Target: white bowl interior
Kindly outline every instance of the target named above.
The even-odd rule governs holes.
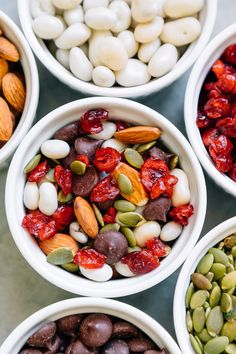
[[[206,208],[206,193],[204,177],[199,163],[186,139],[170,122],[158,113],[140,104],[122,99],[108,98],[88,98],[65,105],[47,115],[33,127],[19,147],[13,158],[8,175],[6,187],[6,209],[8,221],[12,234],[17,245],[23,255],[32,267],[45,278],[54,284],[73,293],[89,296],[115,297],[129,295],[146,289],[162,281],[177,269],[187,256],[199,237],[204,220]],[[162,140],[169,149],[179,155],[182,167],[189,177],[191,193],[191,201],[195,209],[195,214],[191,218],[188,226],[184,228],[182,235],[176,242],[169,256],[162,261],[160,267],[148,274],[127,279],[113,280],[102,284],[71,274],[60,268],[47,263],[44,255],[33,238],[20,226],[25,213],[23,202],[23,192],[25,181],[23,173],[23,166],[39,151],[41,143],[51,137],[55,131],[66,124],[79,118],[83,112],[96,107],[102,107],[108,110],[112,119],[122,119],[135,124],[146,124],[160,127],[164,132]]]
[[[198,243],[188,257],[185,262],[183,266],[179,275],[175,290],[173,307],[174,313],[174,324],[178,342],[182,350],[183,354],[196,354],[192,348],[189,338],[189,334],[187,330],[186,323],[186,318],[185,297],[187,289],[190,283],[190,279],[191,275],[195,270],[199,262],[203,256],[207,253],[208,249],[214,246],[218,243],[223,239],[231,234],[236,232],[236,216],[220,224],[204,236]]]
[[[213,64],[222,54],[226,47],[236,42],[236,25],[234,24],[223,31],[216,37],[214,38],[206,48],[196,63],[191,74],[186,91],[185,100],[185,123],[188,136],[191,144],[201,163],[208,173],[215,181],[219,185],[228,192],[236,196],[236,183],[226,175],[218,171],[215,167],[202,141],[201,135],[196,123],[199,96],[204,81]]]
[[[18,11],[23,30],[33,50],[41,62],[46,66],[48,70],[60,80],[72,88],[79,91],[85,92],[92,95],[99,95],[116,97],[126,97],[145,96],[151,93],[160,91],[160,90],[169,85],[177,79],[192,65],[207,43],[212,32],[215,21],[217,9],[217,0],[207,0],[204,8],[200,14],[200,21],[202,25],[202,31],[200,37],[195,42],[190,45],[184,54],[175,66],[173,70],[166,75],[158,79],[154,79],[144,85],[128,88],[120,87],[104,88],[96,86],[92,83],[88,83],[78,79],[70,72],[66,69],[55,59],[46,46],[44,42],[36,37],[32,29],[32,18],[30,10],[30,0],[18,0]]]

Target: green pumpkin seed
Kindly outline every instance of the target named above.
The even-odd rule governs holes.
[[[198,336],[199,335],[194,335],[194,337],[198,343],[200,348],[203,350],[203,345],[201,341]]]
[[[225,249],[224,248],[224,241],[222,241],[218,244],[217,248],[221,250]]]
[[[133,212],[128,212],[126,213],[122,213],[118,215],[118,220],[123,224],[129,227],[134,227],[138,225],[141,220],[142,222],[143,218],[140,214]]]
[[[61,203],[67,203],[73,199],[73,195],[74,194],[70,193],[66,195],[64,194],[62,190],[58,193],[58,201]]]
[[[50,169],[46,175],[47,176],[45,176],[48,181],[53,183],[56,182],[54,174],[55,170],[54,169]]]
[[[137,147],[137,151],[140,153],[143,153],[147,151],[153,147],[154,146],[155,146],[157,141],[154,141],[150,142],[140,145]]]
[[[191,275],[191,279],[195,287],[199,288],[197,289],[210,290],[212,287],[212,285],[210,281],[203,275],[199,273],[194,273]]]
[[[232,272],[236,269],[234,269],[234,265],[232,264],[228,264],[230,265],[226,267],[226,272],[227,274]]]
[[[236,246],[233,246],[231,250],[231,253],[233,257],[236,257]]]
[[[205,309],[206,309],[210,307],[209,302],[205,301],[205,302],[203,306]]]
[[[191,333],[190,336],[190,341],[193,348],[196,354],[203,354],[203,352],[201,348],[201,347],[198,342]]]
[[[191,333],[193,330],[193,323],[190,311],[187,311],[186,318],[186,324],[188,332]]]
[[[226,313],[224,313],[224,316],[226,320],[231,321],[235,319],[236,319],[236,297],[232,295],[231,294],[232,304],[232,310]]]
[[[233,295],[235,291],[235,287],[232,288],[228,290],[227,289],[227,294],[232,295]]]
[[[172,157],[169,163],[169,169],[172,170],[177,167],[177,166],[179,162],[179,158],[176,154],[173,158]]]
[[[191,298],[194,293],[194,289],[195,291],[193,283],[190,283],[190,284],[187,290],[185,300],[185,304],[186,308],[189,308],[190,306],[190,302]]]
[[[104,226],[104,222],[103,217],[100,211],[97,206],[93,203],[92,202],[92,206],[96,217],[99,223],[103,228]]]
[[[212,337],[210,336],[206,328],[204,328],[199,334],[198,332],[198,336],[200,340],[204,343],[206,343],[214,337]]]
[[[221,297],[220,308],[221,306],[221,311],[225,313],[232,311],[233,306],[232,299],[230,295],[226,293],[223,293]]]
[[[24,169],[24,173],[26,174],[30,172],[36,167],[37,167],[41,159],[41,154],[37,154],[39,155],[35,155],[28,163],[25,167]]]
[[[136,168],[140,169],[144,162],[143,158],[139,152],[133,149],[129,148],[127,148],[124,153],[125,158],[130,165]]]
[[[205,313],[206,319],[207,319],[210,312],[211,311],[211,307],[210,306],[206,309]]]
[[[228,249],[232,249],[235,245],[236,247],[236,234],[233,234],[229,236],[224,239],[224,246]]]
[[[71,249],[69,248],[62,247],[62,248],[55,249],[55,250],[48,254],[47,258],[47,262],[56,265],[62,265],[67,263],[72,262],[73,258],[73,253]]]
[[[199,290],[194,293],[193,294],[190,301],[190,308],[194,310],[195,308],[203,306],[205,302],[209,297],[209,292],[206,290]]]
[[[130,247],[135,247],[136,245],[136,240],[133,232],[130,228],[126,227],[122,227],[121,230],[121,231],[125,236],[127,240]]]
[[[136,206],[132,203],[128,201],[124,200],[117,200],[114,204],[115,209],[121,212],[132,212],[136,210]]]
[[[222,329],[221,335],[228,337],[229,341],[230,342],[234,342],[232,341],[236,340],[236,321],[232,320],[234,321],[226,322],[224,325]]]
[[[211,308],[212,308],[219,304],[221,297],[221,290],[218,284],[215,286],[214,286],[211,292],[209,302]]]
[[[76,160],[74,161],[70,164],[70,168],[73,173],[79,175],[84,175],[86,171],[86,164],[81,161]]]
[[[216,248],[212,248],[207,251],[212,254],[213,254],[214,258],[214,262],[224,264],[226,266],[228,266],[229,262],[227,255],[221,250]]]
[[[197,267],[197,272],[198,272],[204,275],[208,273],[210,270],[212,266],[214,261],[214,257],[213,254],[208,253],[202,258]]]
[[[228,259],[230,264],[233,265],[234,265],[234,259],[231,253],[229,256],[228,254]]]
[[[72,263],[67,263],[62,265],[61,266],[61,267],[69,272],[73,273],[77,273],[79,270],[79,265]]]
[[[225,347],[225,352],[228,354],[236,354],[236,344],[231,344],[233,343],[229,344]]]
[[[235,286],[236,286],[236,271],[233,271],[225,275],[222,279],[221,283],[221,287],[223,290],[227,290]]]
[[[212,308],[207,318],[206,323],[206,327],[209,334],[214,337],[220,334],[222,328],[224,324],[224,320],[223,315],[221,311],[220,306],[214,306],[216,307]]]
[[[218,263],[214,263],[211,268],[211,272],[215,273],[214,274],[214,279],[217,280],[221,279],[225,274],[226,272],[226,266],[224,264]]]
[[[135,247],[128,247],[128,253],[136,252],[137,251],[141,251],[141,248],[137,246]]]
[[[229,344],[229,342],[228,338],[223,336],[219,336],[219,337],[214,338],[209,341],[204,347],[204,353],[207,354],[219,354],[223,352],[228,344]]]
[[[204,308],[202,307],[198,307],[194,309],[192,317],[193,325],[194,330],[198,333],[200,333],[203,329],[205,325],[206,320]]]
[[[111,224],[107,224],[99,230],[101,231],[99,232],[111,231],[109,230],[119,231],[120,227],[121,226],[117,223],[112,223]]]
[[[129,178],[124,174],[120,173],[117,177],[117,183],[121,192],[121,193],[129,195],[132,194],[133,190],[133,187],[131,182]]]

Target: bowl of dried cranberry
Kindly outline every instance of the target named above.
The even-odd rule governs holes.
[[[202,165],[215,182],[226,191],[236,197],[236,146],[235,142],[236,134],[236,32],[236,26],[235,24],[228,27],[214,38],[205,49],[195,65],[190,76],[186,91],[185,102],[185,123],[187,132],[190,142]]]
[[[143,312],[127,304],[113,300],[96,298],[76,298],[58,302],[44,308],[30,316],[17,327],[9,336],[2,345],[0,349],[0,354],[21,354],[64,353],[88,353],[92,354],[99,353],[103,354],[114,353],[124,354],[128,353],[157,354],[181,354],[180,350],[171,336],[162,326],[149,316]]]
[[[206,208],[206,193],[204,177],[199,163],[186,139],[168,120],[153,110],[135,102],[116,98],[94,98],[85,99],[67,104],[50,113],[33,127],[14,155],[8,174],[6,188],[6,211],[10,229],[17,246],[25,258],[36,271],[52,283],[68,291],[87,296],[115,297],[129,295],[146,289],[162,281],[175,271],[185,259],[199,237],[204,220]]]

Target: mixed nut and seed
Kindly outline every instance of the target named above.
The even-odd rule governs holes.
[[[27,165],[24,170],[27,180],[24,190],[24,204],[27,211],[21,225],[35,237],[41,249],[45,254],[49,263],[60,266],[66,270],[95,281],[106,281],[112,278],[127,277],[148,273],[158,267],[161,259],[169,254],[173,242],[181,233],[194,211],[193,207],[190,203],[191,195],[187,176],[178,164],[178,157],[164,148],[160,138],[162,132],[157,127],[143,126],[131,126],[128,122],[110,120],[108,111],[101,108],[85,112],[80,119],[61,128],[54,134],[53,138],[42,143],[41,150]]]
[[[132,324],[116,317],[100,313],[92,313],[90,314],[76,314],[67,316],[52,322],[48,322],[36,332],[29,337],[24,347],[19,354],[41,354],[45,353],[56,354],[126,354],[132,353],[147,354],[167,354],[167,350],[158,348],[156,344],[140,330]]]
[[[232,354],[236,354],[236,233],[227,237],[214,247],[210,248],[207,253],[200,261],[195,271],[191,276],[191,281],[186,294],[186,310],[187,308],[186,322],[187,328],[190,334],[190,340],[194,351],[198,354],[218,354],[223,353]]]
[[[92,81],[96,86],[111,87],[116,84],[125,87],[137,86],[148,83],[153,77],[158,78],[166,74],[173,69],[179,58],[185,51],[188,45],[196,40],[201,33],[201,26],[198,15],[204,6],[204,0],[168,0],[162,1],[150,0],[51,0],[51,1],[33,0],[31,7],[31,11],[33,19],[32,26],[35,33],[38,37],[49,42],[48,47],[59,62],[75,76],[81,80],[88,82]]]

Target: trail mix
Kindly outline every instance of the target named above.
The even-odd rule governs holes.
[[[24,190],[24,203],[27,211],[21,225],[35,237],[41,249],[46,255],[49,263],[62,266],[67,271],[81,274],[85,277],[97,281],[104,281],[122,276],[127,277],[148,273],[158,267],[162,258],[167,256],[171,249],[170,245],[181,233],[194,211],[193,206],[189,203],[191,198],[188,179],[184,171],[178,167],[178,156],[164,150],[160,141],[161,131],[157,127],[141,126],[132,126],[122,121],[109,121],[109,112],[101,108],[85,112],[80,119],[65,126],[56,132],[53,138],[42,143],[40,153],[33,157],[24,170],[27,180]]]
[[[190,334],[190,340],[194,350],[198,354],[219,354],[221,353],[236,354],[236,259],[236,233],[227,237],[214,247],[209,249],[206,255],[200,261],[195,271],[191,276],[191,282],[186,294],[186,303],[187,313],[186,320],[187,328]]]
[[[221,172],[226,174],[234,181],[236,181],[236,94],[236,44],[233,44],[226,48],[221,57],[214,64],[206,79],[201,92],[199,103],[199,109],[197,121],[197,124],[201,132],[203,142],[211,157],[216,168]]]
[[[24,108],[26,93],[25,85],[24,76],[20,62],[20,55],[18,50],[14,44],[6,38],[0,27],[0,148],[4,146],[6,142],[10,139],[19,121],[22,112]]]
[[[28,339],[24,347],[19,354],[41,354],[45,353],[56,354],[126,354],[132,353],[147,354],[167,354],[167,350],[158,348],[155,343],[134,325],[121,319],[100,313],[94,313],[90,314],[76,314],[61,318],[54,322],[49,322],[32,335]]]

